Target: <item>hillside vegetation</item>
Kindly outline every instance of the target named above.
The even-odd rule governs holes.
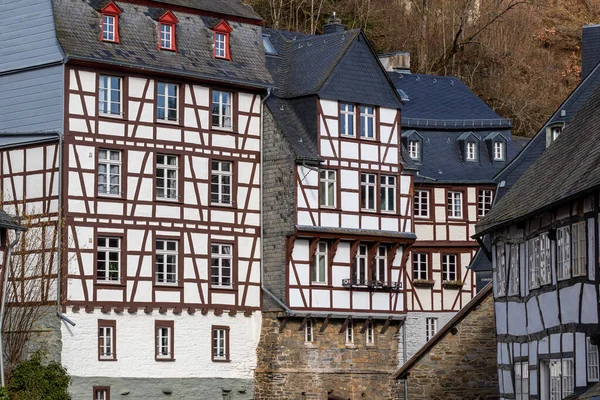
[[[264,18],[268,27],[318,34],[334,10],[348,28],[363,28],[378,52],[407,51],[411,53],[411,72],[458,76],[476,93],[502,116],[513,119],[515,135],[532,136],[580,80],[580,65],[581,29],[583,25],[600,23],[600,1],[593,0],[273,0],[246,0]]]

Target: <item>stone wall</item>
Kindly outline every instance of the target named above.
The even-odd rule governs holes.
[[[462,320],[454,324],[453,329],[448,329],[443,336],[414,363],[410,359],[407,367],[408,376],[403,373],[398,381],[393,384],[394,399],[417,400],[469,400],[498,399],[497,358],[493,295],[490,290],[478,305],[472,307]],[[404,385],[408,383],[408,398],[405,397]]]
[[[438,329],[440,329],[456,315],[456,312],[411,312],[406,313],[406,338],[407,360],[411,358],[415,353],[425,345],[426,341],[426,318],[437,318]],[[403,343],[401,340],[399,352],[400,356],[400,365],[404,364],[403,353]]]
[[[323,333],[318,332],[325,319],[313,318],[314,343],[305,343],[304,330],[300,330],[302,318],[289,319],[282,332],[279,332],[282,319],[277,319],[275,313],[264,313],[260,344],[258,350],[258,364],[255,374],[255,399],[327,399],[332,395],[347,399],[390,399],[390,375],[397,370],[398,346],[397,322],[392,323],[384,334],[379,334],[385,321],[374,321],[375,345],[367,345],[365,333],[360,333],[364,321],[356,320],[354,324],[354,345],[345,345],[345,333],[339,333],[345,320],[331,320]]]

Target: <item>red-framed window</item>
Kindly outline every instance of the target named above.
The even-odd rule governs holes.
[[[159,23],[159,35],[158,48],[164,50],[177,51],[176,40],[176,25],[179,21],[178,20],[171,11],[168,11],[160,17],[158,21]]]
[[[232,32],[232,28],[222,19],[214,28],[214,49],[213,54],[214,58],[219,58],[229,60],[231,60],[230,45],[230,33]]]
[[[121,11],[112,1],[105,6],[105,7],[101,9],[102,20],[101,21],[101,33],[100,40],[108,42],[120,43],[119,28],[119,16],[121,13]]]

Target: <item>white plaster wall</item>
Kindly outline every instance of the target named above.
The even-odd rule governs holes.
[[[411,358],[426,342],[426,318],[438,318],[438,331],[457,313],[453,312],[444,312],[440,313],[432,312],[411,312],[407,314],[405,323],[406,329],[406,340],[407,360]],[[400,365],[404,364],[403,355],[404,344],[400,337],[399,350],[400,359],[399,362]]]
[[[198,312],[191,316],[184,312],[178,316],[170,312],[163,315],[156,312],[148,315],[140,311],[136,314],[94,313],[81,312],[68,312],[64,314],[76,323],[75,327],[66,324],[62,324],[62,363],[73,376],[111,376],[145,378],[180,378],[195,377],[206,378],[210,377],[252,379],[256,363],[256,349],[260,335],[260,330],[262,317],[260,312],[254,312],[250,318],[238,313],[234,318],[226,314],[217,317],[210,313],[205,316]],[[155,320],[174,321],[174,351],[175,361],[155,361]],[[98,361],[98,341],[97,337],[98,319],[116,320],[116,347],[117,361]],[[211,325],[230,326],[230,363],[212,362]]]

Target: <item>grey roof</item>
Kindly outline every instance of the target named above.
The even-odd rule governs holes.
[[[0,228],[12,229],[20,231],[24,231],[27,229],[21,225],[18,218],[10,215],[4,211],[0,209]]]
[[[410,240],[416,240],[416,234],[409,232],[387,231],[383,230],[361,229],[343,228],[316,226],[309,226],[297,225],[296,229],[303,232],[324,233],[329,233],[344,236],[344,235],[351,236],[372,236],[385,237],[398,238]]]
[[[51,142],[58,141],[59,139],[59,133],[16,133],[0,132],[0,149],[5,149],[13,147],[28,145]]]
[[[600,187],[600,141],[596,135],[600,126],[600,88],[597,88],[589,99],[574,117],[571,122],[553,145],[546,150],[521,177],[512,188],[490,211],[475,227],[478,234],[489,231],[494,227],[521,219],[563,202],[582,195]]]
[[[221,18],[178,11],[174,11],[174,15],[179,19],[176,29],[177,52],[158,50],[157,22],[153,19],[159,7],[128,3],[123,1],[117,3],[122,11],[119,21],[120,44],[109,43],[99,40],[101,15],[95,0],[53,0],[57,37],[68,59],[100,63],[132,68],[251,87],[264,88],[270,86],[272,81],[265,65],[265,57],[262,45],[261,27],[257,25],[233,21],[227,21],[233,30],[230,37],[231,61],[212,58],[213,34],[211,29]],[[238,1],[212,1],[193,2],[198,5],[213,3],[215,7],[225,4],[244,6]],[[192,0],[173,0],[174,3],[192,3]]]
[[[174,5],[208,12],[224,16],[231,16],[245,18],[260,21],[263,19],[254,11],[252,7],[239,0],[153,0],[153,1],[167,5]]]
[[[583,80],[596,66],[600,61],[600,25],[591,25],[587,26],[584,26],[582,30],[582,70],[581,74]]]

